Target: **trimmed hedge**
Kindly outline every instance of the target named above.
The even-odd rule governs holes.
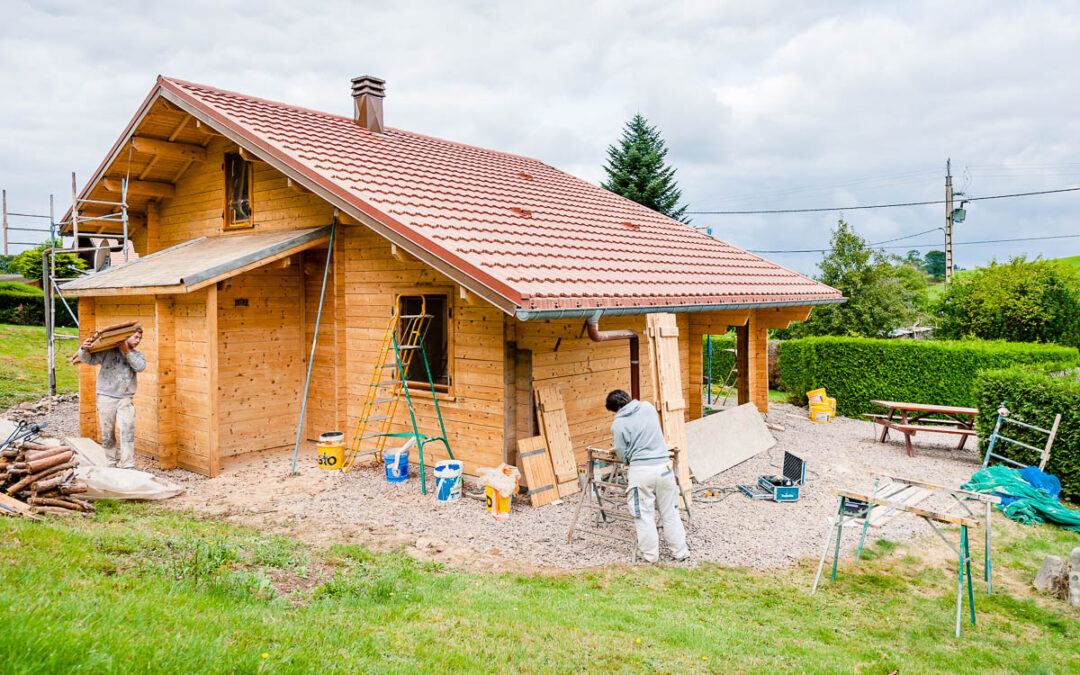
[[[976,425],[980,440],[980,450],[984,455],[997,417],[996,410],[1004,400],[1012,418],[1047,429],[1051,428],[1055,414],[1060,413],[1062,417],[1045,471],[1058,477],[1064,494],[1074,501],[1080,498],[1080,379],[1075,371],[1063,377],[1052,377],[1049,373],[1054,367],[1036,368],[1017,366],[1005,369],[984,371],[978,375],[974,386],[979,410]],[[1015,425],[1005,424],[1002,433],[1009,437],[1037,447],[1045,446],[1047,436]],[[1001,453],[1021,462],[1037,466],[1039,453],[1005,442]]]
[[[991,341],[916,341],[861,338],[816,337],[785,341],[780,347],[779,364],[782,386],[795,400],[805,403],[805,392],[824,386],[829,395],[837,399],[838,413],[850,417],[886,411],[869,402],[876,399],[945,405],[976,406],[977,402],[973,386],[980,371],[1004,368],[1019,364],[1062,363],[1078,365],[1080,358],[1076,348],[1053,345]]]
[[[0,288],[0,323],[20,325],[30,325],[43,326],[45,322],[44,294],[41,290],[31,286],[10,282],[3,284],[4,288]],[[55,314],[57,327],[75,326],[74,322],[57,297],[55,301],[57,306]],[[72,310],[77,316],[77,300],[73,298],[66,299]]]
[[[720,385],[729,374],[735,362],[735,353],[724,350],[735,348],[735,338],[729,335],[714,335],[711,342],[712,346],[712,381],[714,385]],[[702,342],[703,365],[702,363],[704,381],[708,384],[709,366],[708,340],[706,335]]]

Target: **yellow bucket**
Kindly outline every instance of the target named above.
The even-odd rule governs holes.
[[[830,423],[831,418],[830,409],[830,405],[821,403],[823,404],[812,404],[810,407],[810,418],[812,422],[824,424]]]
[[[503,497],[500,493],[496,491],[489,485],[485,486],[486,502],[487,511],[491,513],[496,520],[507,520],[509,517],[511,500],[510,496]]]
[[[317,446],[318,450],[318,465],[320,469],[327,470],[338,470],[342,469],[344,461],[344,451],[345,447],[344,432],[328,432],[320,435]]]
[[[826,400],[829,406],[829,410],[830,416],[836,416],[836,409],[837,405],[836,403],[836,399],[832,397],[827,397]]]
[[[818,389],[812,390],[806,393],[809,404],[818,404],[825,403],[826,393],[826,388],[820,388]]]

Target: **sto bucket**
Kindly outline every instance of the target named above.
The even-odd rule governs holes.
[[[338,470],[342,469],[344,462],[344,432],[328,432],[321,434],[317,445],[318,453],[318,465],[320,469],[327,470]]]
[[[434,471],[437,500],[445,502],[455,502],[461,498],[462,490],[462,484],[463,462],[456,460],[444,460],[436,463]]]

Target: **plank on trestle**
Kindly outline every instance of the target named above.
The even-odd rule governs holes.
[[[541,434],[546,441],[555,478],[558,483],[560,498],[579,491],[578,475],[566,413],[564,401],[558,388],[553,385],[536,387],[538,418]]]
[[[538,436],[518,440],[518,463],[525,481],[531,505],[535,508],[555,501],[559,499],[558,489],[544,437]]]
[[[675,314],[647,314],[647,332],[652,360],[652,369],[656,406],[669,450],[674,451],[678,467],[678,477],[688,500],[691,493],[690,470],[686,455],[685,402],[682,389],[679,349],[679,332]]]

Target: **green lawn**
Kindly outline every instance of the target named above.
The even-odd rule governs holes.
[[[48,394],[47,352],[44,327],[0,324],[0,411],[23,401],[36,400]],[[68,364],[67,360],[76,349],[76,340],[63,340],[57,342],[56,370],[57,388],[58,393],[78,391],[78,369]],[[58,328],[57,333],[67,335],[77,335],[77,328]]]
[[[104,505],[94,519],[36,522],[0,517],[0,602],[5,620],[0,636],[0,662],[5,672],[241,672],[761,672],[1077,672],[1080,668],[1080,616],[1059,601],[1033,596],[1028,583],[1045,554],[1067,555],[1080,536],[1050,527],[1022,527],[1000,518],[996,526],[995,595],[987,597],[981,582],[976,584],[977,626],[965,625],[960,639],[953,638],[955,569],[932,538],[910,548],[887,543],[870,548],[858,569],[844,559],[837,583],[826,582],[815,597],[808,594],[815,566],[809,561],[792,570],[761,572],[715,567],[618,567],[563,574],[480,574],[455,571],[397,554],[376,554],[352,544],[323,549],[146,505]]]
[[[925,291],[926,297],[933,302],[938,300],[945,291],[945,285],[942,281],[941,283],[929,283]],[[1080,269],[1080,256],[1067,257],[1051,259],[1062,264]],[[955,279],[962,279],[966,276],[973,274],[976,270],[958,270],[955,275]]]

